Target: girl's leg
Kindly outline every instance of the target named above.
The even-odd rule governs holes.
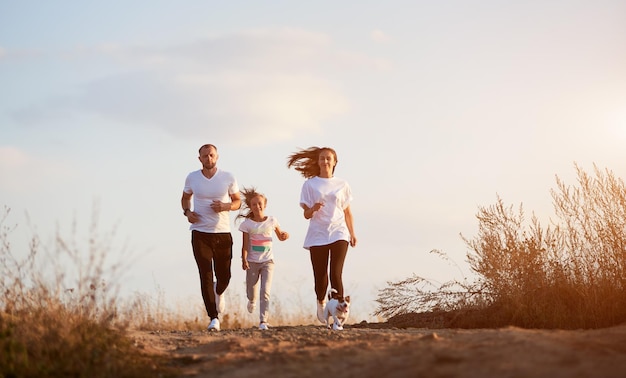
[[[330,278],[331,288],[337,290],[339,296],[344,296],[344,291],[342,277],[342,273],[345,260],[347,254],[348,246],[348,242],[343,240],[335,242],[330,245]]]
[[[260,269],[259,268],[260,264],[253,262],[249,262],[249,268],[246,272],[246,289],[247,299],[252,302],[256,302],[256,295],[258,291],[258,285],[260,273]]]
[[[316,296],[318,301],[325,301],[326,292],[328,287],[328,268],[329,250],[329,246],[315,246],[310,248],[310,256],[313,269]]]
[[[260,272],[261,279],[260,294],[260,322],[263,323],[263,322],[267,323],[269,315],[270,301],[270,295],[273,276],[274,266],[274,261],[268,261],[270,262],[263,263]]]

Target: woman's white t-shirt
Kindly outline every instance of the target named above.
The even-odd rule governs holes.
[[[311,246],[318,246],[327,245],[339,240],[343,240],[350,241],[350,235],[345,221],[344,210],[349,206],[352,199],[352,195],[350,187],[346,181],[342,179],[334,177],[330,178],[323,178],[315,176],[306,180],[302,188],[300,202],[300,206],[305,205],[310,208],[316,203],[320,202],[324,204],[319,211],[315,212],[309,221],[309,225],[303,247],[308,250]]]

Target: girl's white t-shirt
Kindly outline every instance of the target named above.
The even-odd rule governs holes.
[[[275,230],[279,225],[277,219],[271,216],[267,216],[265,220],[261,222],[257,222],[251,219],[247,218],[243,221],[239,227],[239,230],[248,234],[249,240],[249,248],[247,256],[247,261],[260,263],[273,260],[273,234],[275,234]]]
[[[207,233],[221,233],[230,232],[230,211],[224,211],[217,213],[210,207],[211,203],[215,200],[226,202],[231,202],[230,195],[239,192],[238,184],[234,177],[231,173],[224,171],[218,169],[214,176],[209,179],[199,170],[189,173],[185,181],[184,192],[193,195],[193,211],[197,213],[200,217],[199,221],[190,225],[190,230],[195,230]]]
[[[343,240],[350,241],[350,235],[345,221],[344,210],[349,206],[352,199],[352,194],[349,184],[344,180],[336,177],[328,178],[323,178],[315,176],[306,180],[302,188],[300,202],[300,206],[305,205],[310,208],[316,203],[320,202],[324,204],[319,211],[315,212],[309,221],[309,225],[303,247],[308,250],[311,246],[318,246],[327,245],[339,240]]]

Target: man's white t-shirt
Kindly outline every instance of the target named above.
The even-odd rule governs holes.
[[[277,219],[271,216],[267,216],[265,220],[261,222],[257,222],[251,219],[247,218],[240,225],[239,230],[248,234],[249,240],[249,249],[247,255],[247,261],[259,263],[265,262],[273,260],[273,252],[272,248],[273,244],[273,235],[275,234],[275,230],[279,225]]]
[[[352,195],[350,187],[346,181],[342,179],[334,177],[330,178],[323,178],[315,176],[306,180],[302,188],[300,202],[300,206],[305,205],[310,208],[316,203],[320,202],[324,204],[319,211],[315,212],[309,221],[309,225],[303,247],[308,250],[311,246],[318,246],[327,245],[339,240],[343,240],[350,241],[350,235],[345,221],[344,210],[349,206],[352,199]]]
[[[199,221],[190,225],[190,229],[207,233],[219,233],[230,232],[230,211],[224,211],[216,213],[210,206],[213,201],[231,202],[230,195],[239,192],[237,181],[231,173],[224,171],[218,169],[214,176],[209,179],[199,170],[189,173],[185,181],[184,192],[193,195],[193,211],[197,213],[200,217]]]

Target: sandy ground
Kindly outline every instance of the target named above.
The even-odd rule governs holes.
[[[164,331],[158,332],[130,331],[136,345],[147,353],[164,355],[180,370],[182,377],[360,377],[602,377],[626,377],[626,325],[598,330],[531,330],[512,327],[497,329],[450,329],[394,328],[385,323],[347,325],[343,331],[331,331],[316,325],[274,327],[267,331],[261,331],[255,328],[226,330],[220,332],[194,331]]]

